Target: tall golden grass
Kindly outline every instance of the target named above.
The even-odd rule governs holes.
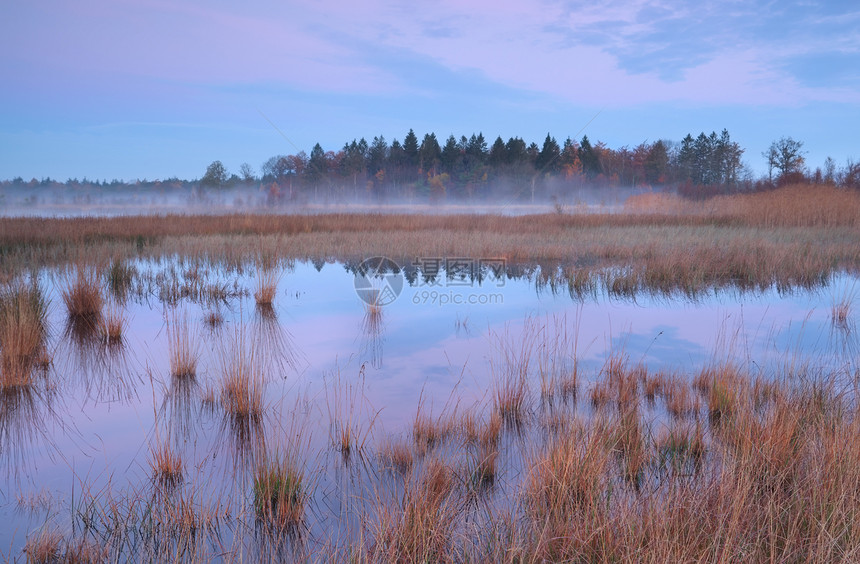
[[[191,331],[190,322],[187,314],[177,315],[167,323],[169,369],[172,376],[179,378],[194,377],[196,373],[199,354],[197,341]]]
[[[45,349],[47,328],[46,321],[48,303],[40,287],[36,283],[31,284],[17,283],[0,290],[0,372],[0,387],[26,385],[30,383],[34,370],[45,363],[47,353]]]
[[[74,273],[68,274],[61,295],[70,317],[85,320],[91,320],[91,325],[95,328],[101,315],[104,302],[101,292],[101,285],[98,270],[93,267],[80,264],[75,267]]]
[[[502,414],[490,396],[482,416],[475,408],[453,416],[433,417],[419,408],[413,426],[413,441],[387,440],[372,445],[379,465],[337,465],[335,482],[316,492],[308,486],[309,476],[332,472],[322,456],[319,467],[296,465],[308,456],[263,456],[252,461],[250,479],[228,510],[212,511],[187,497],[200,491],[197,484],[184,484],[155,499],[137,492],[91,500],[86,489],[72,516],[80,530],[103,540],[119,561],[133,548],[122,540],[136,535],[147,556],[168,557],[159,547],[185,546],[194,558],[258,559],[242,540],[224,545],[222,532],[256,535],[258,521],[267,526],[266,534],[285,541],[298,526],[309,537],[298,560],[381,562],[610,562],[854,561],[860,553],[860,413],[857,409],[857,388],[839,372],[808,379],[751,377],[738,363],[714,362],[696,374],[673,373],[651,374],[616,352],[594,376],[607,385],[606,408],[585,418],[574,409],[548,409],[541,415],[522,409],[515,434],[504,428]],[[335,530],[344,520],[358,528],[353,536],[339,537]],[[59,551],[89,537],[76,532],[59,544]],[[526,381],[529,395],[541,386],[534,372]],[[58,540],[46,539],[44,552],[53,554]],[[511,360],[522,367],[523,352],[517,349]],[[148,536],[153,521],[164,534]],[[654,406],[643,407],[648,394],[654,397]],[[34,535],[30,549],[35,552],[39,541]],[[242,507],[252,522],[242,522]],[[330,515],[332,506],[345,513]],[[282,433],[292,438],[294,428]]]
[[[97,264],[137,257],[189,256],[232,264],[249,264],[256,255],[282,259],[324,258],[345,261],[381,254],[409,264],[417,257],[465,256],[505,259],[511,263],[542,263],[567,266],[571,293],[586,296],[599,281],[612,291],[623,295],[644,288],[690,293],[705,286],[735,284],[752,288],[776,284],[786,286],[819,284],[835,269],[860,267],[860,193],[822,186],[791,186],[770,192],[729,196],[694,203],[663,195],[631,199],[628,208],[616,213],[584,215],[551,213],[533,216],[378,214],[257,215],[96,218],[12,218],[0,224],[0,243],[7,251],[0,260],[11,271],[37,264],[61,264],[78,261]]]

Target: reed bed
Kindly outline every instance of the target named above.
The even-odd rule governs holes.
[[[585,418],[575,410],[544,405],[540,413],[524,408],[515,428],[505,424],[505,417],[491,396],[484,407],[433,417],[420,403],[409,435],[370,442],[369,464],[337,465],[347,478],[318,492],[309,486],[310,476],[332,472],[324,457],[298,456],[296,449],[283,456],[263,454],[253,460],[249,482],[241,482],[244,494],[211,506],[189,498],[201,489],[192,479],[159,489],[171,493],[150,498],[136,490],[122,495],[99,492],[76,508],[74,517],[105,540],[112,558],[131,553],[130,530],[138,530],[146,519],[155,519],[167,537],[136,536],[145,554],[166,557],[158,546],[185,547],[183,560],[283,558],[282,552],[263,553],[257,541],[242,540],[262,526],[267,543],[291,545],[299,560],[337,560],[347,558],[365,562],[716,561],[850,561],[860,554],[857,517],[860,512],[860,425],[855,387],[837,374],[804,380],[754,377],[733,362],[715,362],[695,374],[668,372],[652,374],[617,351],[592,376],[608,390],[605,408]],[[512,371],[525,370],[528,396],[540,390],[538,368],[523,362],[532,352],[511,348]],[[533,353],[554,340],[530,317]],[[333,420],[344,416],[353,402],[344,395],[339,408],[331,399]],[[344,537],[335,531],[344,521],[357,527]],[[83,539],[75,534],[59,542],[60,550]],[[284,429],[282,437],[293,437],[296,429]],[[655,406],[642,407],[650,394]],[[345,514],[326,513],[339,506]],[[218,541],[226,530],[231,541]]]
[[[36,264],[65,264],[75,261],[95,265],[139,258],[158,259],[168,256],[193,257],[197,260],[249,265],[249,257],[264,256],[270,260],[317,259],[352,261],[379,254],[408,265],[417,257],[465,256],[506,260],[509,267],[518,264],[544,264],[548,273],[562,266],[572,294],[580,299],[603,287],[623,297],[644,289],[667,293],[695,294],[710,287],[739,286],[746,289],[821,285],[835,271],[860,268],[860,194],[828,187],[791,186],[770,192],[722,197],[702,202],[679,202],[670,196],[654,195],[633,200],[626,209],[607,214],[556,214],[521,216],[476,215],[354,214],[189,216],[101,218],[11,218],[0,225],[0,246],[6,249],[0,261],[10,271],[22,270]],[[188,290],[222,296],[231,289],[201,282],[196,286],[187,281]],[[126,275],[118,274],[110,279],[128,279]]]

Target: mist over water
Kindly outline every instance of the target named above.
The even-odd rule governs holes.
[[[518,191],[510,182],[502,181],[485,187],[487,196],[431,198],[426,195],[390,197],[352,192],[347,198],[322,196],[319,190],[303,187],[302,194],[291,194],[281,189],[275,194],[268,182],[220,189],[211,188],[141,187],[133,185],[72,187],[63,185],[24,187],[8,185],[0,187],[0,217],[64,217],[185,214],[227,214],[236,213],[271,214],[359,213],[480,214],[516,215],[550,213],[612,213],[620,210],[631,195],[649,192],[650,188],[601,187],[586,185],[551,193],[532,197],[528,186]]]

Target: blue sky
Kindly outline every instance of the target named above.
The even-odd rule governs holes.
[[[315,142],[334,151],[353,138],[383,135],[389,142],[413,128],[419,136],[433,130],[441,139],[480,131],[490,140],[518,135],[540,144],[548,132],[560,140],[585,134],[614,148],[726,128],[745,150],[744,159],[758,175],[766,170],[761,154],[773,140],[786,135],[804,142],[809,166],[820,166],[828,155],[840,165],[860,157],[860,6],[856,2],[698,1],[623,0],[615,1],[371,1],[350,3],[326,0],[305,4],[259,0],[239,3],[216,0],[35,0],[4,3],[0,20],[0,177],[120,179],[198,178],[215,158],[235,172],[244,161],[258,170],[267,157],[310,150]]]

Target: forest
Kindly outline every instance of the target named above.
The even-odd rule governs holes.
[[[763,154],[769,170],[758,178],[742,160],[745,151],[726,131],[686,135],[680,142],[661,140],[613,149],[600,141],[592,143],[586,134],[578,141],[568,137],[561,143],[548,133],[541,145],[514,136],[505,141],[500,135],[490,144],[481,132],[458,138],[451,134],[442,143],[435,133],[426,133],[421,140],[411,128],[402,140],[387,141],[384,136],[348,141],[338,150],[326,150],[317,142],[309,152],[268,157],[257,170],[246,162],[234,173],[219,160],[213,161],[199,179],[138,180],[134,182],[67,179],[64,183],[50,178],[25,180],[21,177],[0,182],[0,188],[35,188],[104,189],[109,192],[124,192],[129,190],[190,191],[200,194],[228,189],[248,189],[264,194],[266,202],[271,205],[308,202],[457,201],[566,201],[584,189],[640,188],[677,193],[693,200],[717,195],[766,190],[789,184],[804,183],[860,188],[860,162],[849,160],[841,167],[830,157],[817,168],[808,167],[802,142],[787,136],[773,142]]]

